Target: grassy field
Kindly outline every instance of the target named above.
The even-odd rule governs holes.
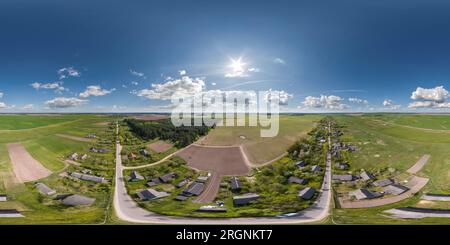
[[[335,116],[339,123],[345,125],[345,133],[343,138],[357,146],[358,150],[350,155],[351,170],[355,172],[363,169],[375,172],[388,168],[394,168],[394,175],[402,173],[414,164],[423,154],[430,154],[431,158],[418,175],[430,178],[429,182],[423,190],[424,192],[448,194],[450,189],[450,148],[450,135],[423,129],[439,125],[439,119],[443,122],[450,121],[450,116],[422,115],[405,115],[415,119],[408,124],[421,128],[406,127],[397,124],[402,121],[406,124],[408,120],[402,119],[403,115],[377,115],[347,116]],[[421,223],[421,220],[397,220],[388,218],[381,212],[394,207],[421,206],[418,196],[422,193],[418,193],[416,198],[412,198],[392,205],[373,208],[355,210],[345,209],[338,209],[334,211],[334,221],[338,223]],[[444,219],[426,219],[423,223],[442,223]],[[391,124],[392,120],[398,122]]]
[[[79,115],[41,115],[38,114],[34,115],[0,115],[0,130],[12,130],[29,129],[33,128],[47,126],[67,122],[76,120],[81,118]]]
[[[377,115],[372,115],[369,117],[376,118],[381,118],[382,121],[405,126],[412,127],[427,129],[440,130],[450,130],[450,117],[447,115],[442,115],[438,114],[434,115],[427,115],[405,114],[381,114]]]
[[[8,195],[9,200],[0,204],[0,209],[17,209],[23,212],[26,218],[0,219],[0,224],[38,224],[73,223],[88,224],[103,223],[109,213],[105,210],[111,201],[111,184],[99,184],[67,178],[60,176],[61,171],[77,171],[88,170],[112,180],[114,173],[114,138],[113,129],[104,123],[115,119],[111,117],[102,117],[94,115],[72,115],[50,116],[20,115],[0,116],[0,117],[21,119],[17,127],[6,130],[0,130],[0,193]],[[69,193],[85,195],[97,199],[91,207],[67,207],[50,197],[44,196],[37,192],[32,183],[18,183],[15,178],[5,145],[12,142],[21,142],[30,154],[44,166],[54,172],[50,177],[40,180],[56,190],[60,195]],[[81,162],[81,166],[65,165],[63,161],[73,152],[89,154],[89,158]],[[96,133],[99,138],[92,143],[81,142],[55,136],[59,133],[83,137],[90,133]],[[88,152],[91,146],[106,148],[110,150],[110,154],[96,154]]]
[[[205,138],[200,141],[201,144],[210,145],[243,145],[245,151],[247,156],[252,163],[259,164],[269,161],[279,156],[285,152],[287,148],[302,136],[303,136],[313,128],[315,123],[323,117],[322,115],[280,115],[280,120],[279,133],[276,137],[268,138],[264,138],[260,136],[261,126],[253,127],[246,126],[236,127],[217,127],[210,132]]]

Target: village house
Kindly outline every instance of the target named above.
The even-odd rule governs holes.
[[[335,164],[335,168],[342,170],[346,170],[350,168],[350,165],[346,162],[336,162]]]
[[[332,178],[333,181],[344,182],[348,181],[352,181],[354,178],[355,177],[350,174],[345,174],[341,175],[333,175]]]
[[[246,194],[238,196],[234,196],[233,199],[233,204],[237,206],[238,205],[245,205],[250,203],[260,198],[261,197],[257,194],[253,193],[246,193]]]
[[[194,182],[188,186],[183,192],[183,195],[188,196],[198,196],[204,191],[205,185],[206,184],[198,182]]]
[[[6,202],[7,200],[7,195],[3,194],[0,194],[0,202]]]
[[[174,177],[175,179],[176,175],[176,174],[172,172],[167,174],[166,174],[160,177],[159,176],[160,181],[164,183],[168,183],[172,181]]]
[[[356,198],[357,200],[370,199],[378,198],[382,196],[383,196],[383,194],[378,192],[373,192],[365,188],[363,188],[350,192],[349,191],[349,196]]]
[[[374,180],[375,178],[375,176],[369,172],[365,171],[363,171],[362,173],[361,171],[360,178],[365,181]]]
[[[187,184],[189,182],[185,179],[176,184],[176,187],[179,188],[180,188]]]
[[[131,179],[129,180],[133,182],[136,181],[141,181],[145,179],[145,178],[136,171],[132,171],[129,177]]]
[[[290,183],[294,183],[298,184],[303,185],[307,183],[306,179],[299,178],[294,176],[290,176],[288,179],[289,184]]]
[[[375,186],[380,187],[384,187],[394,183],[391,179],[384,179],[382,180],[378,180],[373,182],[372,184]]]
[[[152,200],[163,198],[168,196],[170,195],[166,192],[160,192],[153,189],[145,189],[147,190],[143,190],[137,193],[137,196],[142,200],[147,200],[145,201]]]
[[[294,164],[299,168],[301,168],[305,167],[306,163],[306,162],[302,160],[303,161],[299,161]]]
[[[199,176],[196,181],[202,183],[206,183],[209,178],[208,176]]]
[[[387,186],[382,190],[385,192],[385,193],[393,195],[399,195],[409,190],[408,188],[399,184],[392,184]]]
[[[316,172],[320,171],[321,170],[320,166],[316,165],[313,165],[311,168],[311,172],[315,173]]]
[[[304,200],[310,200],[314,195],[316,191],[314,188],[310,187],[307,187],[299,191],[298,196],[300,198]]]
[[[105,183],[107,182],[105,178],[91,175],[78,173],[74,172],[73,172],[69,175],[72,177],[83,180],[95,182],[100,183]]]
[[[78,160],[78,153],[74,153],[70,155],[69,158],[70,160],[74,161]]]
[[[148,157],[150,155],[149,151],[148,151],[145,149],[141,149],[140,151],[139,149],[139,154],[143,156]]]

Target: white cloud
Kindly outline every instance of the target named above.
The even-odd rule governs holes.
[[[258,68],[252,67],[247,70],[250,72],[260,72],[260,69]]]
[[[79,94],[80,97],[82,98],[86,98],[92,96],[103,96],[111,93],[116,90],[114,88],[110,90],[102,89],[100,86],[96,85],[90,85],[92,86],[88,86],[84,92]]]
[[[134,86],[138,86],[139,84],[140,83],[136,81],[132,81],[131,84]]]
[[[437,86],[437,87],[429,89],[424,89],[426,88],[419,87],[412,93],[411,98],[411,99],[416,100],[420,100],[433,101],[437,103],[441,103],[446,101],[450,96],[448,91],[442,86]]]
[[[432,108],[436,109],[445,108],[450,108],[450,102],[446,101],[450,98],[450,93],[442,86],[436,86],[438,87],[428,89],[419,87],[412,93],[411,97],[414,101],[407,106],[410,108]]]
[[[165,82],[167,83],[153,84],[151,85],[152,89],[144,89],[136,92],[138,96],[143,97],[150,99],[170,100],[172,96],[176,93],[181,95],[192,96],[202,91],[205,85],[204,79],[200,78],[191,78],[187,76],[184,76],[179,79]]]
[[[50,108],[58,109],[59,108],[66,108],[78,106],[85,104],[88,100],[84,100],[72,97],[69,98],[65,97],[59,97],[52,100],[46,101],[45,104],[47,106]]]
[[[382,104],[383,104],[384,107],[395,110],[400,108],[401,106],[402,105],[395,104],[392,100],[388,99],[385,99]]]
[[[180,76],[182,76],[186,75],[187,71],[186,73],[186,70],[180,70],[179,72]]]
[[[283,65],[287,63],[282,59],[277,57],[278,58],[276,58],[272,61],[276,64],[282,64]]]
[[[26,104],[28,105],[24,105],[22,108],[22,109],[27,110],[31,110],[35,107],[34,106],[33,104]]]
[[[8,107],[7,106],[4,102],[0,102],[0,109],[4,109]]]
[[[368,101],[367,100],[354,97],[350,97],[352,98],[348,98],[348,101],[351,102],[361,104],[368,104]]]
[[[145,78],[145,74],[140,72],[138,72],[134,70],[130,69],[130,72],[131,74],[136,76]]]
[[[31,84],[30,84],[34,89],[38,90],[40,89],[53,90],[57,93],[62,93],[62,92],[67,90],[67,89],[63,87],[63,83],[62,82],[44,83],[35,82]]]
[[[279,104],[282,105],[287,105],[289,100],[290,99],[294,96],[282,90],[281,91],[269,89],[270,90],[266,91],[265,96],[266,101],[278,100]]]
[[[214,82],[211,83],[212,86],[216,86],[217,84]]]
[[[4,94],[3,92],[0,92],[0,99],[3,98]]]
[[[59,79],[64,79],[70,76],[73,77],[80,77],[81,75],[81,73],[79,71],[72,67],[67,67],[69,68],[62,68],[58,70]]]
[[[310,108],[315,108],[319,109],[320,108],[332,110],[343,110],[349,108],[349,106],[343,103],[344,99],[338,96],[333,95],[325,96],[327,95],[322,95],[319,97],[307,96],[303,102],[302,103],[305,107]]]

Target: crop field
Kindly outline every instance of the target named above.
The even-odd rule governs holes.
[[[313,128],[315,123],[323,117],[322,115],[280,115],[280,121],[279,132],[276,137],[266,138],[261,137],[260,134],[262,127],[258,126],[257,127],[243,126],[227,127],[219,126],[214,129],[204,138],[199,142],[200,144],[216,146],[235,146],[242,145],[247,156],[250,162],[256,165],[265,163],[278,157],[285,152],[287,148],[302,136],[303,136]]]
[[[46,223],[50,224],[61,223],[100,223],[105,221],[107,213],[106,208],[110,203],[110,191],[109,184],[93,183],[71,179],[64,177],[67,171],[81,171],[87,169],[92,172],[111,179],[113,175],[113,165],[114,153],[101,155],[89,154],[89,148],[95,143],[83,142],[57,136],[57,134],[61,134],[85,137],[90,133],[95,133],[99,139],[95,144],[99,145],[102,140],[113,141],[112,129],[105,122],[112,121],[113,117],[101,117],[93,115],[2,115],[0,122],[0,194],[8,195],[8,201],[0,203],[0,209],[16,209],[22,212],[25,217],[19,218],[0,219],[0,224],[31,224]],[[43,196],[33,186],[34,182],[21,183],[16,179],[6,145],[11,143],[20,143],[30,155],[34,159],[47,169],[51,171],[51,175],[39,181],[44,183],[56,190],[58,194],[65,194],[72,193],[85,195],[96,199],[95,203],[88,207],[66,207],[52,197]],[[64,160],[73,152],[88,153],[90,158],[77,166],[65,164]],[[108,148],[113,152],[113,144],[102,144],[104,148]]]
[[[422,191],[430,193],[449,194],[450,186],[448,179],[450,175],[450,132],[441,131],[450,120],[450,116],[436,115],[389,115],[335,116],[339,123],[345,125],[345,140],[351,142],[358,147],[358,150],[350,155],[351,170],[356,172],[362,169],[377,173],[389,168],[395,176],[407,170],[422,156],[426,154],[432,155],[429,160],[417,175],[431,179]],[[414,198],[410,198],[398,203],[374,208],[358,209],[353,210],[345,209],[334,209],[333,222],[338,223],[442,223],[444,219],[430,218],[419,220],[406,220],[389,218],[381,212],[385,210],[396,207],[415,206],[424,207],[425,203],[420,201],[421,191]],[[432,207],[438,204],[429,203],[428,207]],[[440,129],[435,131],[430,129]]]

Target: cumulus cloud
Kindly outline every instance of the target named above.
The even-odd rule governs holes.
[[[315,108],[319,109],[320,108],[332,110],[343,110],[349,108],[349,106],[343,103],[344,99],[338,96],[332,95],[327,96],[325,95],[321,95],[320,97],[308,96],[306,97],[302,103],[305,107],[310,108]]]
[[[408,105],[409,108],[433,108],[437,109],[444,108],[450,108],[450,102],[447,101],[450,97],[450,93],[442,86],[438,86],[430,89],[419,87],[411,94],[411,100],[416,100]]]
[[[102,89],[101,86],[95,85],[90,85],[92,86],[88,86],[85,91],[79,94],[80,97],[82,98],[86,98],[92,96],[104,96],[113,92],[114,90],[115,92],[115,88],[114,88],[110,90]]]
[[[283,65],[287,63],[282,59],[277,57],[278,58],[276,58],[272,61],[276,64],[282,64]]]
[[[368,104],[368,101],[367,100],[354,97],[350,97],[352,98],[348,98],[348,101],[351,102],[361,104]]]
[[[4,102],[0,102],[0,109],[4,109],[8,107],[7,106]]]
[[[282,90],[281,91],[269,89],[270,90],[266,91],[265,96],[266,101],[278,100],[279,105],[288,105],[288,101],[294,96]]]
[[[47,107],[55,109],[64,108],[68,108],[82,105],[86,103],[88,101],[72,97],[59,97],[54,99],[46,101],[45,104]]]
[[[180,70],[179,72],[180,76],[183,76],[187,74],[186,70]]]
[[[62,82],[44,83],[35,82],[31,84],[30,84],[34,89],[38,90],[40,89],[53,90],[57,93],[61,93],[67,89],[63,87],[63,83]]]
[[[145,89],[141,90],[136,93],[139,97],[144,97],[148,99],[170,100],[172,96],[176,93],[182,95],[188,96],[192,96],[196,94],[201,92],[205,86],[205,81],[201,78],[192,78],[188,76],[184,76],[179,79],[168,81],[164,83],[154,84],[151,85],[152,89]]]
[[[58,70],[59,79],[64,79],[68,77],[80,77],[81,75],[81,73],[79,71],[72,67],[68,67],[66,68],[62,68]]]
[[[135,86],[139,85],[139,82],[135,81],[133,81],[132,80],[131,85]]]
[[[402,106],[401,105],[395,104],[392,100],[388,99],[385,99],[382,104],[383,104],[384,107],[391,109],[398,109]]]
[[[211,82],[212,87],[213,86],[216,86],[218,84],[214,82]]]
[[[145,78],[145,74],[141,72],[138,72],[134,70],[130,69],[130,72],[131,74],[136,76]]]

